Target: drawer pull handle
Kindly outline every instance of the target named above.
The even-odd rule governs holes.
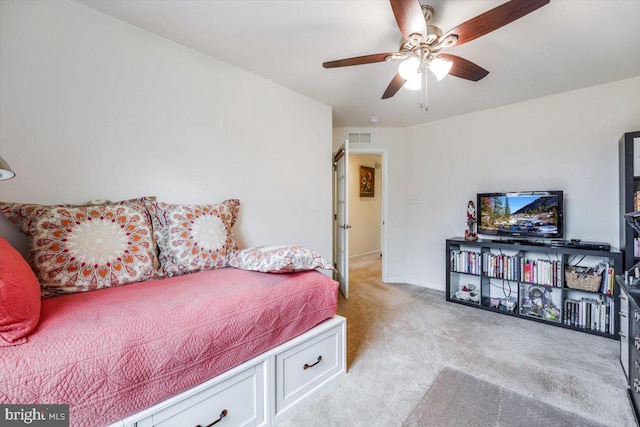
[[[309,364],[305,364],[303,368],[305,370],[312,367],[316,365],[322,361],[322,356],[318,356],[317,361],[314,363],[310,365]]]
[[[623,312],[619,312],[619,314],[618,312],[619,316],[626,318],[627,316],[627,314]]]
[[[223,418],[227,416],[228,412],[227,409],[224,409],[221,413],[218,419],[214,421],[206,426],[204,427],[210,427],[216,424],[221,421],[222,421]],[[202,427],[201,425],[197,425],[196,427]]]

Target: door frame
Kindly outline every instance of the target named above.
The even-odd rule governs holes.
[[[347,300],[349,296],[349,228],[351,228],[348,221],[349,213],[348,207],[349,197],[348,191],[349,187],[349,141],[347,139],[333,155],[333,169],[332,171],[333,177],[333,251],[334,265],[336,269],[334,272],[334,280],[338,280],[340,291]],[[340,197],[344,197],[342,208],[340,206]]]
[[[382,263],[382,282],[388,283],[388,267],[389,261],[388,238],[388,221],[387,217],[388,209],[388,150],[383,148],[363,147],[355,148],[349,145],[348,149],[350,154],[377,154],[381,155],[382,169],[382,183],[381,218],[382,222],[381,227],[381,241]],[[349,191],[356,191],[354,190],[346,189]],[[334,195],[334,200],[336,196]]]

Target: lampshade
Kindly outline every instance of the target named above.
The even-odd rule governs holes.
[[[443,78],[447,76],[453,64],[452,61],[436,57],[431,62],[429,66],[430,70],[436,77],[438,81],[442,80]]]
[[[0,158],[0,181],[3,180],[7,180],[12,178],[16,175],[15,174],[11,169],[7,162],[1,157]]]
[[[419,73],[407,80],[403,86],[405,88],[411,90],[416,90],[414,91],[420,90],[422,86],[421,79],[421,74]]]
[[[406,80],[410,80],[414,77],[419,74],[420,60],[414,56],[413,56],[401,62],[398,69],[398,72],[401,77]]]

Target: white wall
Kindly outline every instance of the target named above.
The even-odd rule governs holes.
[[[200,54],[73,2],[1,2],[0,7],[0,153],[18,173],[17,178],[0,183],[0,200],[47,203],[83,202],[95,198],[119,199],[152,194],[167,202],[206,203],[237,196],[243,203],[237,231],[241,245],[298,243],[315,249],[331,259],[331,143],[336,149],[350,131],[372,131],[372,144],[355,147],[384,150],[387,170],[388,211],[384,214],[388,239],[387,280],[444,288],[444,239],[463,233],[466,202],[480,191],[555,189],[565,190],[567,237],[618,243],[617,141],[623,132],[640,129],[640,77],[407,128],[335,128],[332,136],[330,108],[263,79]],[[0,218],[0,234],[23,249],[26,241],[4,218]]]
[[[408,128],[406,172],[401,172],[406,178],[405,183],[418,203],[408,205],[406,220],[406,276],[408,282],[444,290],[445,276],[445,238],[464,235],[467,201],[474,200],[477,192],[531,190],[563,190],[565,197],[565,232],[567,238],[609,242],[615,247],[619,247],[618,164],[618,140],[624,132],[640,130],[640,77],[555,95]]]
[[[348,192],[349,200],[349,223],[352,227],[349,236],[349,256],[356,256],[375,252],[381,250],[382,190],[383,186],[382,177],[382,156],[378,154],[350,154],[349,159],[349,188]],[[375,169],[374,186],[374,197],[359,197],[360,166],[370,167]]]
[[[474,200],[477,192],[558,189],[565,192],[565,229],[567,238],[610,242],[614,248],[618,248],[618,140],[623,133],[640,129],[640,77],[560,94],[408,128],[335,128],[333,134],[334,151],[345,140],[348,132],[372,132],[372,144],[351,144],[356,148],[387,149],[389,201],[385,220],[389,239],[389,249],[383,262],[388,262],[388,282],[405,282],[445,290],[445,238],[464,235],[467,201]]]
[[[0,183],[0,199],[7,201],[47,203],[85,202],[90,199],[120,199],[153,194],[163,201],[182,203],[216,203],[228,198],[240,198],[242,205],[236,232],[241,245],[293,243],[309,246],[331,260],[331,108],[273,83],[210,58],[74,2],[0,2],[0,153],[16,172],[17,178]],[[0,218],[0,234],[22,249],[27,242],[4,218]]]

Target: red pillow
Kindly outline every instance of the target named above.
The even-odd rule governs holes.
[[[27,342],[26,336],[35,328],[39,320],[41,305],[39,282],[25,259],[4,239],[0,238],[0,347],[21,344]]]

